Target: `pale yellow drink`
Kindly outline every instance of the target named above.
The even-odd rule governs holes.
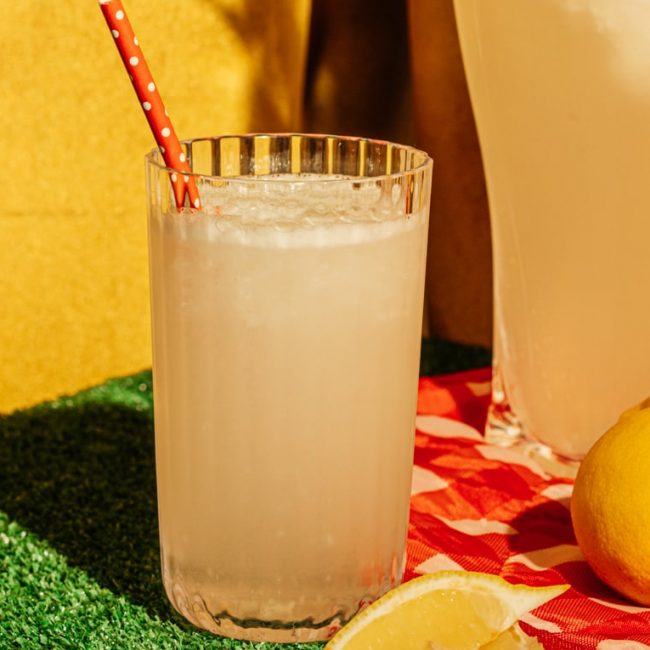
[[[302,640],[325,637],[366,603],[399,582],[403,570],[413,447],[428,205],[406,217],[402,201],[378,211],[379,188],[354,188],[351,180],[283,179],[243,181],[224,188],[201,187],[205,211],[181,214],[152,207],[150,233],[154,339],[156,454],[163,578],[170,600],[190,621],[218,633],[263,640]]]
[[[650,312],[646,298],[650,285],[650,258],[647,252],[650,239],[650,103],[650,2],[634,0],[454,0],[465,65],[486,168],[493,233],[495,284],[495,352],[498,380],[503,386],[506,400],[524,432],[562,455],[579,458],[614,421],[622,410],[650,394]]]

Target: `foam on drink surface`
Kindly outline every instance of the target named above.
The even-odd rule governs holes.
[[[162,217],[166,226],[181,240],[199,240],[259,247],[292,248],[351,245],[390,237],[421,222],[422,215],[406,213],[403,187],[395,184],[389,192],[380,182],[374,183],[349,177],[306,174],[302,175],[260,176],[243,179],[227,179],[222,182],[206,182],[200,185],[203,208],[199,211],[186,209],[180,214],[175,209]]]

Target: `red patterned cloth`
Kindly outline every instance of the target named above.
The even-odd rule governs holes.
[[[501,575],[510,582],[540,586],[567,583],[572,587],[561,596],[524,617],[520,626],[526,633],[537,638],[547,650],[588,649],[604,650],[650,648],[650,608],[638,607],[620,597],[598,579],[584,560],[573,534],[569,509],[572,480],[549,475],[533,460],[518,452],[486,444],[482,436],[490,394],[490,370],[486,368],[434,378],[421,378],[420,383],[406,579],[443,569],[464,569]]]

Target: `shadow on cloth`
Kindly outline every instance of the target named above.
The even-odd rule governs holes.
[[[164,619],[175,617],[164,595],[160,577],[155,482],[153,424],[150,412],[118,404],[87,402],[69,406],[48,404],[0,418],[0,508],[20,524],[50,543],[55,550],[66,556],[69,563],[84,570],[100,584],[117,594],[121,594]]]
[[[569,509],[570,498],[566,498],[542,503],[531,508],[514,519],[511,524],[519,533],[508,538],[509,549],[516,553],[515,558],[530,568],[532,581],[536,580],[540,571],[552,570],[557,576],[550,583],[565,582],[582,595],[599,601],[603,604],[616,608],[634,606],[634,604],[621,596],[599,579],[585,560],[577,544],[573,531]]]

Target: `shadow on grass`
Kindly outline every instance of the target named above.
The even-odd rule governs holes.
[[[154,463],[153,423],[150,411],[137,409],[121,404],[76,400],[63,400],[0,418],[0,509],[48,542],[68,559],[70,564],[82,568],[100,584],[117,594],[124,594],[133,602],[166,619],[174,617],[163,593],[160,577]]]
[[[74,566],[81,568],[100,584],[116,594],[122,594],[161,618],[183,624],[167,602],[161,583],[157,524],[153,422],[151,408],[151,372],[112,381],[74,396],[0,417],[0,510],[48,542]],[[489,350],[431,339],[423,341],[421,374],[432,374],[455,371],[489,363]]]
[[[477,368],[490,366],[492,362],[492,353],[490,349],[481,346],[452,342],[433,337],[422,339],[420,366],[420,376],[433,376],[441,374],[453,373]]]

